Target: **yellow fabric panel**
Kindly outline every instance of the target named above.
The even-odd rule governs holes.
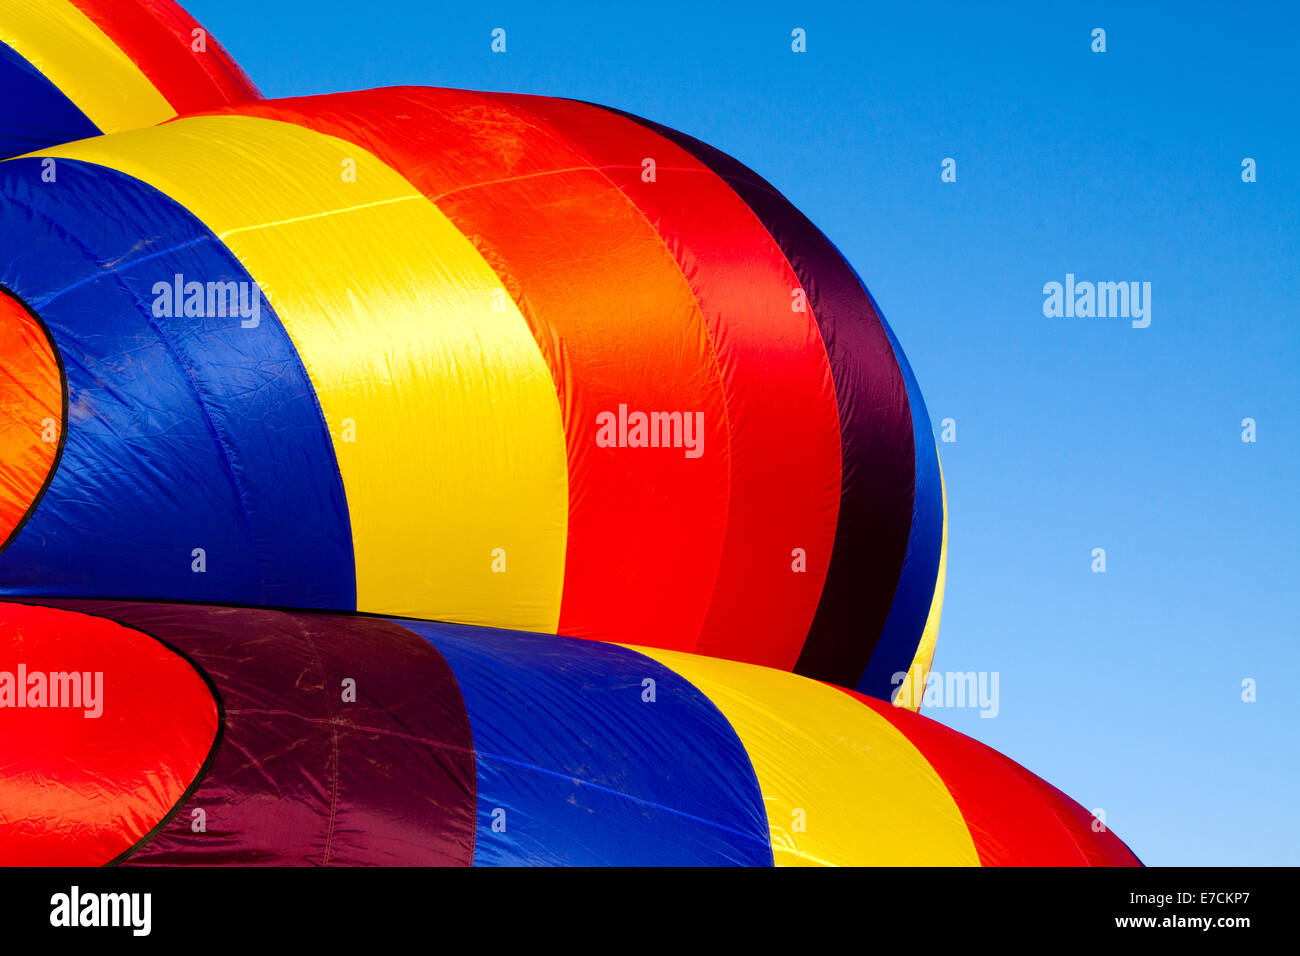
[[[946,488],[940,463],[939,469],[943,510],[940,563],[938,569],[935,587],[923,634],[906,679],[895,700],[896,705],[915,711],[920,709],[937,642],[946,576],[946,565],[948,534],[948,516],[946,500]]]
[[[105,133],[155,125],[176,116],[176,111],[128,56],[69,0],[4,0],[0,13],[0,39],[35,66]]]
[[[631,647],[677,672],[710,698],[728,720],[748,752],[764,798],[777,866],[835,865],[979,865],[977,852],[957,805],[931,765],[894,725],[846,692],[814,680],[761,666],[644,647]],[[795,824],[802,809],[806,829],[799,833]]]
[[[282,122],[239,116],[204,116],[51,149],[39,154],[84,160],[124,171],[179,201],[216,233],[255,278],[295,344],[316,390],[337,453],[351,518],[359,610],[552,632],[559,616],[567,529],[567,460],[557,393],[539,348],[510,296],[478,252],[439,210],[394,170],[353,144]],[[344,181],[345,160],[356,161],[355,181]],[[494,549],[501,549],[505,572],[493,571]],[[354,425],[354,441],[344,440],[349,421]]]

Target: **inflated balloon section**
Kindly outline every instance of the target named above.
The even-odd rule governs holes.
[[[171,0],[6,0],[0,11],[0,763],[0,864],[835,864],[1110,865],[1139,861],[1093,814],[1009,759],[916,713],[940,626],[947,521],[939,462],[926,408],[901,348],[857,274],[816,227],[756,173],[697,139],[620,111],[568,99],[409,87],[266,101],[220,45]]]

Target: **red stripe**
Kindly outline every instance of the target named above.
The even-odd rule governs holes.
[[[800,284],[784,254],[745,203],[702,162],[657,133],[614,113],[576,101],[532,96],[492,95],[491,100],[522,112],[559,133],[621,190],[658,232],[688,281],[705,320],[721,372],[731,447],[730,492],[722,557],[697,652],[786,669],[794,667],[816,611],[834,540],[841,482],[839,420],[827,353],[812,314],[791,309],[792,293]],[[654,179],[647,182],[645,159],[654,160]],[[795,548],[806,556],[796,571]]]
[[[727,510],[729,463],[727,409],[709,331],[689,286],[656,231],[609,180],[534,117],[499,101],[466,91],[402,88],[249,104],[232,111],[290,122],[358,144],[394,168],[440,208],[491,264],[527,319],[553,377],[562,410],[569,466],[569,522],[560,634],[691,650],[702,629],[720,557]],[[703,413],[703,455],[687,458],[684,448],[598,447],[598,414],[618,414],[621,405],[631,412]]]
[[[841,688],[889,721],[908,738],[944,782],[964,817],[983,866],[1141,865],[1112,832],[1093,832],[1091,814],[1057,789],[1002,754],[938,722],[863,694]]]
[[[1022,779],[1056,815],[1061,824],[1069,833],[1091,866],[1141,866],[1141,860],[1109,828],[1104,826],[1093,814],[1060,790],[1004,755],[994,751],[997,757]]]
[[[171,0],[70,0],[110,38],[140,69],[179,114],[260,98],[259,93],[241,69],[213,36],[205,35],[206,51],[193,51],[194,31],[202,28],[187,12]]]
[[[26,668],[29,695],[34,690],[31,675],[72,672],[102,674],[100,717],[87,716],[86,706],[47,706],[16,707],[0,684],[0,865],[81,866],[106,864],[130,848],[173,809],[202,767],[216,738],[218,709],[205,681],[188,661],[149,636],[100,618],[51,608],[5,603],[0,604],[0,671],[16,677],[20,665]]]
[[[857,275],[827,238],[777,190],[733,158],[689,136],[629,114],[622,114],[671,140],[712,168],[749,206],[785,252],[799,278],[826,345],[839,401],[843,479],[834,549],[818,609],[795,672],[847,686],[859,686],[888,619],[909,544],[915,478],[914,435],[906,384],[883,321]]]

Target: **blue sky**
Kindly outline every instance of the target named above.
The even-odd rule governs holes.
[[[417,0],[184,0],[271,97],[408,83],[571,96],[614,105],[679,128],[731,153],[772,181],[831,237],[863,276],[908,353],[935,423],[954,418],[958,441],[941,446],[950,506],[948,588],[936,668],[999,672],[999,716],[984,720],[975,709],[934,709],[929,714],[1002,750],[1094,809],[1150,864],[1300,864],[1300,724],[1293,696],[1300,684],[1298,637],[1300,418],[1300,188],[1297,184],[1300,13],[1294,4],[1181,5],[1028,3],[1010,5],[754,3],[553,4],[446,4]],[[1151,326],[1136,330],[1124,319],[1045,318],[1042,286],[1069,273],[1081,280],[1151,282]],[[489,52],[492,28],[507,30],[507,53]],[[807,30],[807,53],[790,52],[790,31]],[[939,181],[944,157],[957,159],[957,182]],[[1241,182],[1242,158],[1256,159],[1258,182]],[[1258,442],[1241,442],[1244,417],[1257,420]],[[1095,547],[1107,549],[1107,573],[1090,571]],[[1107,30],[1105,54],[1090,51],[1095,27]],[[1245,678],[1257,681],[1257,701],[1241,701]]]

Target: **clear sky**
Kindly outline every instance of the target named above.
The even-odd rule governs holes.
[[[999,672],[999,714],[990,720],[971,707],[927,712],[1009,754],[1093,809],[1149,864],[1300,864],[1300,721],[1293,696],[1300,687],[1300,506],[1295,495],[1300,465],[1300,184],[1300,4],[1152,4],[734,3],[448,3],[412,0],[183,0],[271,97],[410,83],[570,96],[618,106],[688,132],[736,156],[775,184],[835,241],[866,281],[909,355],[935,424],[954,419],[957,442],[940,445],[950,508],[948,584],[936,669]],[[1045,317],[1043,286],[1073,273],[1080,280],[1151,282],[1149,328],[1118,318]],[[494,27],[506,29],[507,53],[489,51]],[[807,53],[791,52],[792,29],[806,30]],[[941,183],[941,161],[956,159],[956,183]],[[1106,29],[1106,53],[1091,52],[1093,28]],[[1242,419],[1257,421],[1257,442],[1242,442]],[[1257,182],[1241,181],[1245,157],[1257,161]],[[1093,573],[1093,548],[1106,549],[1106,573]],[[1256,681],[1256,702],[1242,702],[1243,680]]]

